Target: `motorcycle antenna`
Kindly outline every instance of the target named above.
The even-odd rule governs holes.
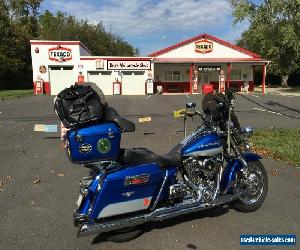
[[[191,97],[187,94],[185,96],[191,101],[192,101]]]

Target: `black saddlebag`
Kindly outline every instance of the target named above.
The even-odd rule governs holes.
[[[88,85],[74,85],[65,89],[58,94],[54,106],[56,111],[59,117],[63,124],[67,128],[75,128],[85,126],[89,124],[100,122],[104,117],[106,103],[102,99],[92,87]]]

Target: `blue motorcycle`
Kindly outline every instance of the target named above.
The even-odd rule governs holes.
[[[145,148],[120,149],[121,134],[135,131],[135,124],[120,116],[112,107],[107,106],[105,118],[102,122],[95,123],[68,131],[66,139],[67,154],[72,161],[90,169],[91,175],[80,180],[80,192],[74,216],[75,226],[79,226],[78,236],[83,236],[95,233],[113,232],[111,240],[120,242],[127,241],[136,237],[142,232],[142,224],[153,221],[161,221],[185,214],[197,212],[219,206],[229,204],[237,210],[243,212],[251,212],[256,210],[261,206],[265,199],[268,187],[267,175],[264,167],[260,161],[261,157],[253,153],[249,152],[250,148],[247,138],[252,135],[253,130],[249,128],[240,128],[238,120],[234,112],[234,94],[228,91],[227,95],[218,94],[205,96],[203,102],[203,112],[198,111],[194,102],[187,103],[185,110],[180,113],[184,116],[185,138],[166,155],[161,156]],[[199,115],[203,122],[196,130],[186,136],[186,119]]]

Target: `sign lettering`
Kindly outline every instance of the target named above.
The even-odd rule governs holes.
[[[133,60],[131,61],[117,61],[119,60],[112,61],[108,60],[107,63],[107,70],[151,70],[151,62],[150,60],[138,61]]]
[[[58,46],[59,47],[51,48],[49,50],[49,59],[53,61],[62,62],[63,62],[67,61],[72,60],[72,53],[71,49]]]
[[[205,53],[209,53],[213,51],[213,43],[210,41],[206,39],[201,39],[203,40],[196,41],[195,44],[195,52],[204,54]]]
[[[199,66],[199,71],[209,71],[207,72],[212,71],[219,71],[221,70],[221,66],[210,65],[208,66]]]

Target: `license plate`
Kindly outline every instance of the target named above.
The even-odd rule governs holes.
[[[80,207],[78,206],[80,206],[83,199],[83,195],[81,194],[80,193],[78,199],[76,203],[78,208]]]

